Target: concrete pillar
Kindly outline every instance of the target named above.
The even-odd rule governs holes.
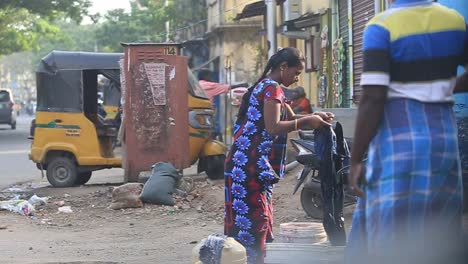
[[[268,51],[268,56],[269,58],[276,53],[277,49],[276,27],[276,1],[274,0],[265,0],[266,7],[267,11],[266,13],[267,23],[266,28],[267,26],[267,39],[270,45],[270,49]]]
[[[374,14],[377,14],[381,12],[381,0],[374,0],[374,10],[375,8],[374,12],[375,10]]]

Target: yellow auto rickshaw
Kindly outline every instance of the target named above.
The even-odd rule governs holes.
[[[190,70],[188,72],[189,88],[188,104],[189,108],[189,136],[190,158],[193,165],[198,159],[198,173],[205,171],[208,177],[212,179],[220,179],[224,177],[224,163],[226,158],[225,154],[227,150],[227,146],[223,143],[219,141],[211,139],[211,134],[215,124],[214,115],[214,110],[211,102],[207,97],[203,88],[199,85],[198,81]]]
[[[120,69],[119,62],[123,53],[102,53],[53,51],[42,59],[36,71],[37,93],[37,107],[36,116],[31,130],[32,142],[29,157],[37,166],[41,170],[45,170],[49,182],[55,187],[66,187],[84,184],[89,181],[93,171],[122,166],[122,160],[114,149],[119,125],[113,118],[106,118],[99,114],[100,110],[98,96],[99,92],[100,80],[105,79],[108,84],[113,87],[113,93],[120,90]],[[209,139],[213,124],[213,107],[189,69],[189,81],[188,88],[189,96],[188,105],[190,110],[188,114],[190,127],[188,132],[189,140],[190,157],[192,164],[199,160],[198,166],[200,172],[205,170],[210,178],[219,178],[223,177],[225,153],[227,148],[223,143]]]

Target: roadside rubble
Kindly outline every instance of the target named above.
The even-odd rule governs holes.
[[[143,184],[139,183],[129,183],[118,186],[105,184],[97,185],[88,185],[71,188],[55,188],[48,186],[41,187],[36,189],[32,188],[27,189],[22,186],[16,187],[5,192],[0,191],[0,201],[13,199],[17,197],[27,201],[31,199],[35,211],[28,215],[32,222],[43,227],[68,228],[86,228],[90,222],[98,222],[103,220],[122,219],[138,221],[147,217],[170,217],[174,220],[189,225],[193,224],[188,218],[177,215],[193,212],[198,215],[196,219],[201,219],[199,226],[203,228],[210,222],[221,223],[224,209],[224,180],[213,181],[203,177],[192,177],[186,176],[176,182],[171,197],[174,201],[174,205],[169,205],[146,203],[142,203],[140,197]],[[132,206],[124,208],[112,209],[114,202],[119,201],[113,193],[125,186],[139,186],[139,188],[133,188],[133,193],[122,193],[121,197],[133,197],[134,201],[141,202],[141,206]]]
[[[72,211],[71,206],[63,206],[58,208],[58,212],[63,213],[73,213],[73,209]]]
[[[153,165],[151,172],[144,172],[140,177],[144,183],[128,183],[114,188],[112,192],[112,202],[109,208],[116,210],[130,208],[139,208],[143,207],[143,203],[156,204],[168,206],[173,206],[175,210],[192,208],[187,204],[182,204],[182,201],[191,202],[198,196],[194,195],[189,195],[193,188],[193,180],[190,181],[183,178],[172,164],[164,162],[159,162]]]
[[[152,166],[151,175],[145,183],[142,191],[140,195],[141,200],[146,203],[150,203],[167,205],[171,206],[175,205],[175,201],[172,195],[175,191],[177,183],[182,179],[182,175],[180,175],[176,168],[170,163],[166,162],[158,162]]]
[[[33,216],[35,211],[34,206],[29,203],[28,201],[20,199],[15,199],[11,200],[5,201],[0,201],[0,209],[7,210],[9,211],[18,213],[25,216]]]
[[[140,198],[140,194],[143,188],[143,184],[139,183],[128,183],[115,188],[114,188],[112,192],[112,202],[109,207],[110,208],[116,210],[120,209],[133,208],[139,208],[144,206]]]
[[[35,194],[31,194],[31,190],[35,187],[31,184],[22,188],[18,187],[10,187],[0,191],[0,210],[5,210],[23,215],[24,216],[34,216],[36,210],[35,207],[40,206],[47,204],[48,197],[40,197]]]

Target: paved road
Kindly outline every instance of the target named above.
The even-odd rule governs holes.
[[[2,187],[18,182],[41,179],[41,172],[36,168],[35,164],[28,159],[28,154],[31,141],[27,138],[29,135],[29,128],[32,117],[28,117],[23,115],[23,116],[18,117],[16,130],[11,130],[10,125],[0,125],[0,187]]]
[[[30,124],[32,117],[21,115],[23,116],[18,117],[16,130],[11,130],[9,125],[0,125],[0,190],[16,183],[27,182],[31,181],[48,184],[46,178],[42,179],[41,173],[36,167],[34,163],[28,158],[28,154],[31,142],[28,138]],[[110,183],[123,182],[123,169],[109,169],[107,170],[93,172],[93,177],[89,183]]]
[[[0,191],[16,183],[28,182],[32,181],[41,185],[48,184],[46,177],[42,178],[40,170],[37,169],[36,166],[28,157],[31,142],[28,138],[29,134],[30,124],[33,117],[23,115],[17,118],[17,130],[11,130],[10,125],[0,125]],[[118,183],[123,183],[124,179],[123,175],[124,173],[123,169],[117,168],[94,171],[89,184]],[[196,175],[196,165],[184,170],[184,175]]]

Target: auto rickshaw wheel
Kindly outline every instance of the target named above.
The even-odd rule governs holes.
[[[214,180],[219,179],[223,179],[224,177],[224,165],[226,157],[225,155],[214,155],[212,156],[208,156],[204,159],[206,159],[206,169],[205,171],[208,177],[209,178]]]
[[[55,187],[70,187],[75,186],[78,180],[78,176],[76,163],[71,159],[67,157],[54,157],[48,162],[47,169],[47,178],[49,182]]]
[[[86,172],[82,172],[78,175],[77,180],[77,185],[83,185],[87,183],[90,179],[92,175],[92,171],[88,171]]]

